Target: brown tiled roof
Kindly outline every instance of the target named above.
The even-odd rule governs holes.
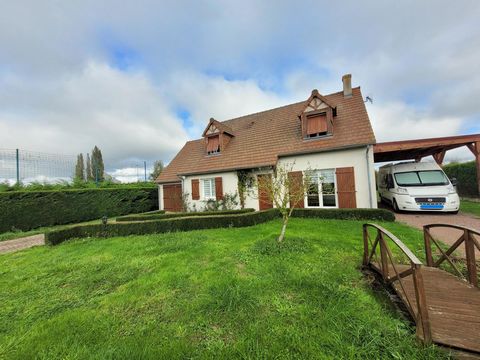
[[[179,181],[179,175],[197,174],[229,170],[261,167],[275,165],[279,156],[289,154],[315,152],[358,145],[375,144],[375,138],[363,100],[360,88],[353,88],[353,97],[344,98],[342,91],[325,96],[331,106],[337,108],[337,115],[333,119],[333,135],[325,138],[306,140],[302,139],[301,122],[298,117],[306,105],[307,101],[300,102],[269,110],[221,122],[233,130],[235,136],[230,141],[224,151],[218,155],[206,156],[205,139],[189,140],[156,180],[161,183]]]

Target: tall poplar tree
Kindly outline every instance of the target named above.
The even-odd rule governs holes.
[[[86,158],[86,177],[87,181],[93,181],[94,179],[92,171],[91,161],[89,153],[87,153]]]
[[[77,160],[75,168],[75,180],[78,181],[84,181],[85,179],[85,171],[83,155],[82,153],[81,153],[77,155]]]
[[[96,145],[92,151],[91,160],[91,164],[92,174],[93,180],[104,181],[104,164],[102,154],[100,149],[99,149]]]

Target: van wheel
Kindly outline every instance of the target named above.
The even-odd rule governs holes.
[[[393,199],[393,203],[392,204],[394,212],[399,213],[401,212],[395,199]]]

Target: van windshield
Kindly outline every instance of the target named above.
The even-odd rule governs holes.
[[[444,185],[448,185],[449,181],[445,175],[441,170],[432,170],[430,171],[415,171],[396,173],[394,175],[398,186],[423,186]]]

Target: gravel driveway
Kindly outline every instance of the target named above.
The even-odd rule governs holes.
[[[395,214],[397,221],[402,222],[419,229],[423,229],[423,225],[438,223],[453,224],[468,227],[480,231],[480,218],[461,212],[455,215],[453,214],[429,213],[407,213]],[[460,236],[462,232],[455,229],[441,228],[431,230],[432,235],[449,245],[453,244]],[[463,256],[465,256],[465,252],[464,245],[461,245],[456,251]],[[476,250],[476,260],[480,262],[480,251]]]

